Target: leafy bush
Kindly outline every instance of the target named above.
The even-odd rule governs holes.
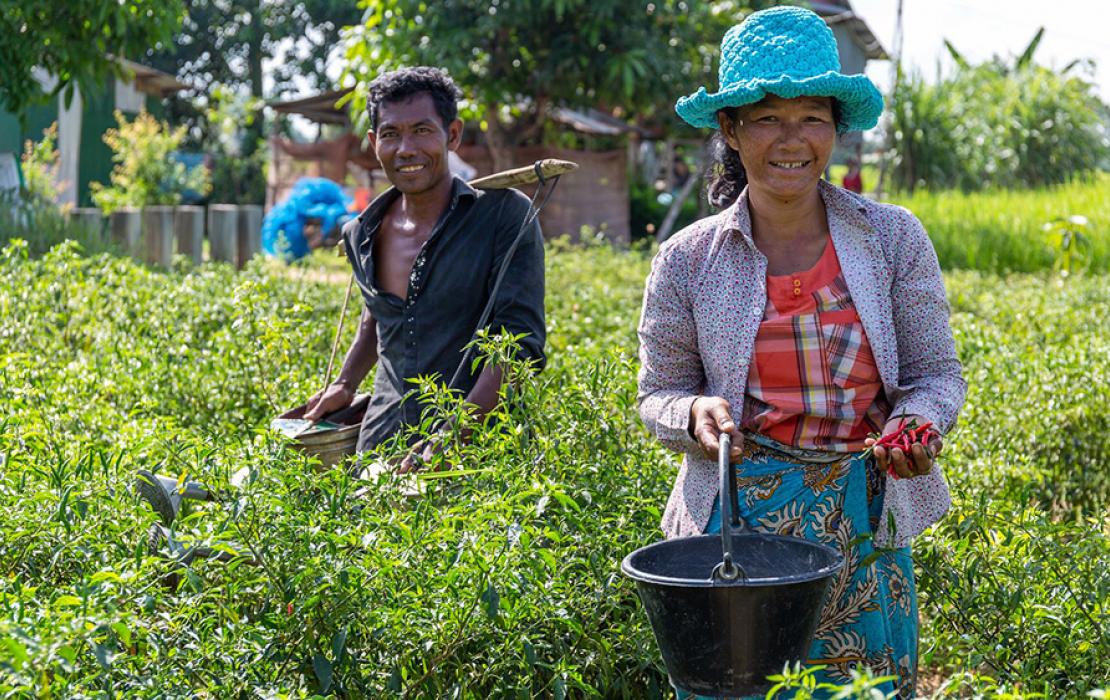
[[[1006,187],[1024,188],[1058,184],[1095,172],[1110,154],[1105,122],[1109,111],[1096,95],[1092,84],[1078,77],[1062,74],[1028,61],[1013,67],[997,59],[973,67],[964,62],[953,75],[928,83],[918,74],[900,77],[892,96],[891,146],[895,154],[891,179],[896,188],[912,191],[918,188],[975,190]]]
[[[57,122],[53,122],[43,133],[43,138],[37,142],[30,139],[26,141],[21,159],[21,169],[23,177],[23,186],[21,192],[21,197],[40,205],[52,205],[58,200],[59,190],[57,179],[59,164],[59,154],[56,147],[57,135]]]
[[[114,250],[114,246],[97,232],[74,225],[68,218],[69,206],[58,207],[59,189],[57,179],[59,156],[56,146],[57,123],[45,130],[39,142],[27,140],[21,160],[21,170],[23,174],[23,187],[17,192],[8,191],[0,192],[0,248],[16,238],[28,242],[30,255],[41,255],[65,240],[75,240],[86,250],[94,253]]]
[[[676,461],[642,429],[635,412],[636,324],[648,255],[552,244],[548,260],[549,368],[520,380],[494,428],[447,454],[458,470],[423,475],[424,498],[407,498],[404,480],[386,477],[359,498],[353,492],[368,485],[341,469],[322,472],[264,428],[271,416],[319,388],[343,289],[257,260],[239,275],[218,264],[158,273],[121,258],[81,256],[68,244],[37,260],[19,243],[0,254],[0,658],[0,696],[302,696],[324,692],[349,697],[663,697],[669,694],[653,638],[633,587],[618,571],[620,557],[653,539]],[[1110,552],[1097,524],[1106,512],[1110,357],[1104,319],[1110,306],[1105,276],[1075,275],[1062,285],[1053,277],[960,273],[948,277],[958,344],[972,388],[962,424],[949,438],[944,463],[957,501],[954,513],[919,542],[925,662],[953,679],[943,696],[1020,697],[1023,691],[1074,697],[1110,679],[1105,602]],[[194,503],[179,517],[174,536],[219,547],[244,547],[262,566],[200,562],[178,569],[145,542],[154,516],[131,492],[138,467],[199,479],[218,489],[222,503]],[[449,411],[456,399],[423,387]],[[504,353],[504,343],[489,342],[486,353]]]
[[[115,115],[119,127],[105,131],[103,139],[112,151],[115,165],[110,175],[111,186],[105,186],[101,183],[92,183],[93,200],[106,213],[122,207],[141,207],[150,205],[179,203],[182,192],[190,190],[206,195],[210,188],[207,172],[202,168],[187,169],[183,163],[175,162],[171,157],[172,152],[178,148],[185,136],[185,126],[172,129],[165,122],[161,123],[145,111],[138,114],[132,122],[127,122],[122,112],[117,111]]]
[[[660,193],[653,186],[634,179],[629,186],[631,236],[633,241],[644,239],[653,241],[669,210],[674,193]],[[697,191],[691,193],[682,206],[672,232],[676,232],[697,219],[698,207],[698,197],[705,195]]]
[[[263,140],[251,141],[259,131],[256,120],[261,118],[263,100],[239,94],[227,86],[217,85],[209,92],[209,108],[204,111],[205,122],[203,147],[207,152],[215,154],[212,172],[212,191],[217,193],[219,202],[238,204],[262,204],[265,200],[266,170],[269,166],[269,150]]]

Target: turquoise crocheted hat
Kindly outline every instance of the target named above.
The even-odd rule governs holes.
[[[836,41],[831,30],[817,14],[800,7],[780,6],[751,14],[741,23],[728,30],[722,40],[719,74],[720,90],[710,95],[703,86],[694,94],[678,99],[675,110],[683,120],[695,127],[718,128],[716,112],[723,108],[740,106],[757,102],[769,93],[785,98],[804,96],[829,96],[839,101],[841,113],[837,128],[839,132],[865,130],[875,127],[883,108],[883,95],[865,75],[842,75]]]

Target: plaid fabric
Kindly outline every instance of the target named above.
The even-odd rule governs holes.
[[[788,275],[767,276],[767,300],[754,345],[754,359],[749,370],[742,425],[785,444],[801,448],[849,452],[861,450],[869,433],[879,432],[890,409],[872,351],[850,295],[831,241],[819,261],[809,270]]]

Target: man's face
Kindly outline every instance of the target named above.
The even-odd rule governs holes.
[[[448,165],[448,152],[457,149],[461,138],[462,122],[456,119],[445,128],[429,94],[418,94],[405,101],[386,102],[379,105],[377,130],[369,133],[370,141],[390,183],[404,194],[419,194],[434,189],[450,176]]]

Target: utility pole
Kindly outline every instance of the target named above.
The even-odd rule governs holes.
[[[897,0],[895,27],[892,42],[892,52],[891,89],[892,103],[895,98],[902,74],[901,67],[901,58],[903,50],[903,0]],[[875,190],[876,199],[882,199],[885,181],[888,171],[890,158],[893,142],[893,135],[891,131],[892,119],[890,115],[894,108],[893,103],[885,118],[886,124],[886,144],[880,166],[879,180]]]

